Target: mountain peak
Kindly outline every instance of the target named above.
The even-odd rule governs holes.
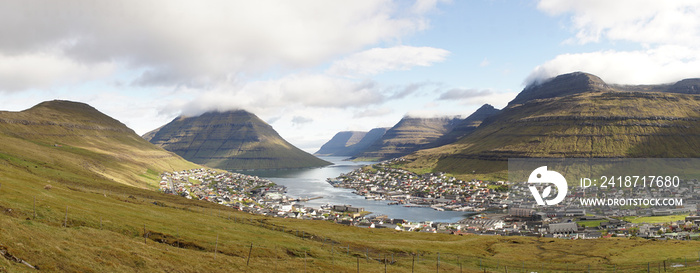
[[[478,113],[485,112],[489,112],[498,111],[495,107],[489,104],[485,104],[483,105],[475,111],[472,115]]]
[[[524,88],[522,92],[515,97],[508,105],[521,104],[536,99],[544,99],[589,92],[596,92],[606,90],[610,88],[602,79],[595,75],[583,72],[574,72],[572,73],[564,74],[539,82],[531,84]]]
[[[53,100],[51,101],[46,101],[42,102],[27,110],[28,111],[36,111],[40,109],[49,109],[59,111],[82,112],[86,111],[90,111],[99,112],[98,110],[91,106],[85,103],[65,100]]]

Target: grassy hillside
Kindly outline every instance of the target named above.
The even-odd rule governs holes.
[[[100,178],[142,188],[157,188],[155,181],[157,174],[165,170],[180,170],[184,168],[193,168],[197,166],[172,153],[156,147],[141,138],[123,124],[85,104],[65,101],[52,101],[39,104],[27,110],[19,112],[0,112],[0,157],[7,162],[21,162],[31,156],[31,163],[24,166],[26,172],[53,176],[55,180],[68,180],[74,177],[84,176]]]
[[[329,163],[299,149],[285,140],[269,125],[251,113],[241,110],[224,112],[209,112],[196,117],[179,117],[153,132],[146,133],[146,137],[150,137],[150,142],[175,153],[190,161],[210,167],[231,170],[293,168],[316,167],[329,165]]]
[[[32,109],[40,114],[33,116],[29,110],[21,113],[2,113],[0,175],[0,254],[0,272],[37,272],[18,261],[22,260],[44,272],[353,272],[359,268],[363,272],[397,272],[431,272],[436,270],[438,258],[440,272],[482,272],[485,266],[487,271],[504,272],[506,265],[511,272],[523,268],[539,272],[589,269],[596,271],[616,269],[620,272],[641,272],[650,261],[652,268],[671,258],[681,264],[687,256],[691,268],[676,272],[694,272],[699,268],[695,260],[700,242],[669,242],[617,239],[575,241],[518,237],[465,236],[399,232],[391,230],[372,230],[343,226],[328,222],[273,218],[246,214],[213,203],[190,200],[128,185],[136,182],[150,184],[158,179],[156,173],[169,168],[158,166],[172,164],[174,169],[195,167],[177,157],[144,157],[144,151],[161,156],[168,154],[134,137],[131,131],[82,104],[67,103],[68,108],[78,113],[67,114],[54,105]],[[385,258],[395,263],[384,265]],[[61,140],[61,146],[53,146]],[[51,117],[51,121],[40,116]]]
[[[408,158],[413,161],[405,166],[409,168],[444,171],[464,176],[487,174],[504,180],[508,158],[537,157],[563,157],[576,158],[613,157],[654,157],[667,158],[700,156],[700,95],[644,92],[605,91],[582,93],[560,97],[536,100],[506,108],[469,135],[452,144],[432,149],[420,151]]]

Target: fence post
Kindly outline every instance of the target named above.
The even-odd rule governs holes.
[[[307,272],[306,269],[306,267],[307,253],[305,250],[304,255],[305,253],[304,260],[304,271],[305,273]]]
[[[439,272],[440,260],[440,254],[441,253],[437,252],[437,259],[436,268],[436,272],[440,273]]]
[[[369,261],[368,250],[368,248],[366,248],[366,257],[367,261]]]
[[[412,273],[414,272],[415,260],[416,256],[414,253],[412,256],[412,264],[411,271]]]
[[[246,265],[247,267],[249,264],[250,258],[252,253],[253,245],[252,241],[250,246],[249,253],[249,254],[247,258]]]
[[[387,256],[385,253],[384,260],[384,272],[386,273],[387,271]]]

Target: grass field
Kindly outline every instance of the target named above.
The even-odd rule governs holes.
[[[609,221],[607,220],[588,220],[586,221],[577,221],[576,223],[581,226],[588,227],[596,227],[601,226],[599,225],[603,222]]]
[[[684,220],[689,214],[679,214],[679,215],[657,216],[638,217],[634,216],[624,217],[620,219],[633,223],[664,223],[675,222],[680,220]]]

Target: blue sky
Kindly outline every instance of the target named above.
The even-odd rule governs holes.
[[[17,0],[0,2],[0,109],[14,111],[23,110],[45,100],[64,99],[85,102],[126,124],[140,134],[161,126],[181,114],[194,115],[213,110],[246,109],[267,121],[288,141],[312,153],[338,131],[392,126],[404,116],[467,116],[486,102],[502,109],[527,83],[568,72],[583,71],[595,74],[610,83],[635,84],[667,83],[700,75],[700,4],[696,1],[584,1],[562,0],[503,1],[499,0],[469,1],[418,0],[414,1],[271,1],[135,1],[79,0],[61,3],[38,0]]]

